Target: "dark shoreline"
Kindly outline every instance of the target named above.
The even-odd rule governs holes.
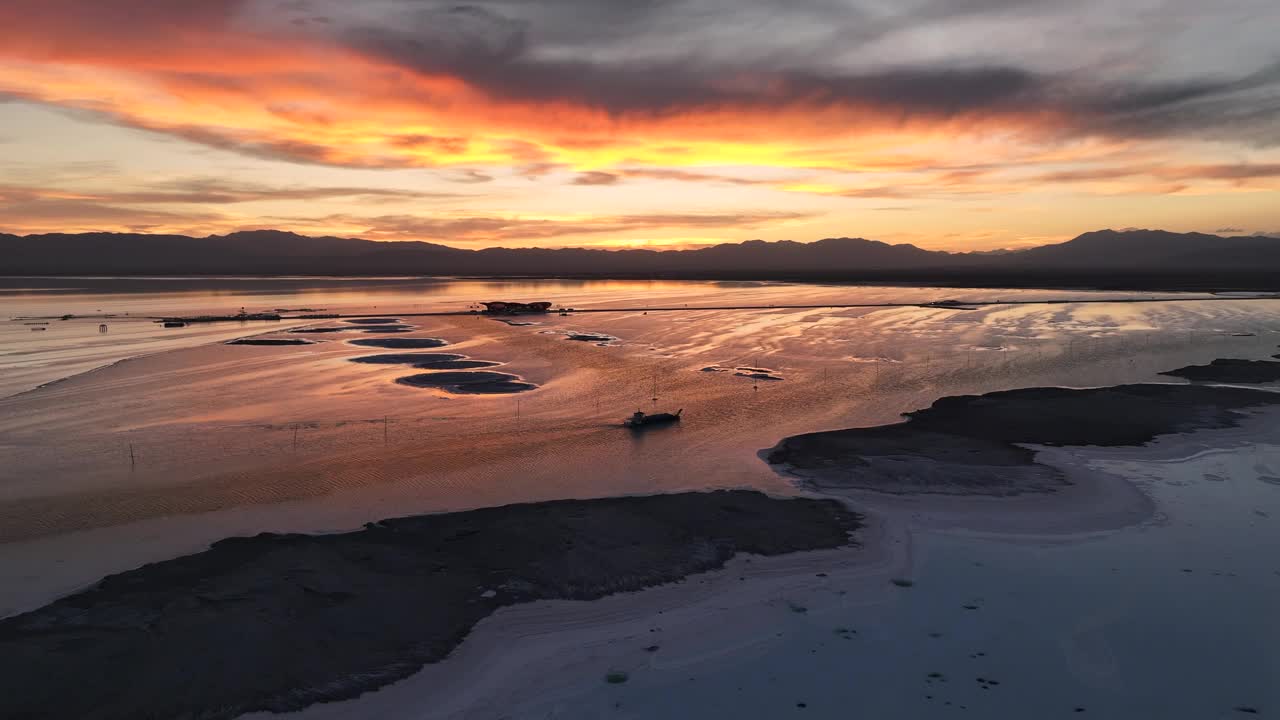
[[[0,621],[0,716],[28,718],[231,718],[254,711],[289,712],[320,702],[348,699],[406,677],[449,654],[480,620],[501,607],[543,599],[590,600],[668,583],[720,568],[738,552],[767,556],[847,546],[861,519],[835,500],[781,499],[746,490],[589,500],[566,500],[385,520],[353,532],[326,535],[268,534],[219,541],[205,551],[110,576],[88,589],[31,612]]]
[[[858,489],[900,494],[919,493],[1004,496],[1053,491],[1068,483],[1058,469],[1036,462],[1036,453],[1023,445],[1078,446],[1141,446],[1163,435],[1202,429],[1233,427],[1243,418],[1242,411],[1280,404],[1280,394],[1246,388],[1187,385],[1140,384],[1088,389],[1034,388],[941,398],[928,408],[905,414],[905,423],[813,433],[789,437],[762,454],[770,464],[820,490]]]

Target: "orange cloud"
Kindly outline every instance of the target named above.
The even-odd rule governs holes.
[[[835,78],[760,71],[683,76],[671,69],[668,81],[649,78],[656,69],[542,65],[518,56],[488,71],[489,57],[420,61],[386,49],[377,42],[340,42],[326,33],[251,24],[243,18],[245,3],[205,0],[163,6],[134,0],[118,3],[13,0],[0,9],[0,93],[91,113],[107,120],[262,157],[357,167],[507,166],[550,162],[592,172],[628,164],[670,168],[715,165],[807,167],[832,161],[849,170],[904,145],[993,133],[1038,132],[1059,122],[1057,110],[1005,104],[1034,79],[1012,71],[964,71]],[[611,82],[635,85],[636,107],[627,107],[611,88]],[[496,79],[507,74],[527,78],[529,87]],[[990,103],[961,101],[965,87]],[[708,179],[692,171],[682,179]]]
[[[654,240],[651,231],[698,236],[703,228],[730,231],[896,200],[967,204],[980,195],[1243,193],[1277,189],[1276,155],[1255,135],[1274,131],[1275,71],[1222,71],[1212,78],[1153,84],[1140,73],[1087,73],[1005,58],[987,65],[942,60],[847,62],[843,45],[771,55],[743,43],[719,54],[689,41],[697,29],[647,48],[625,43],[631,26],[578,21],[576,35],[538,17],[567,11],[557,3],[488,3],[484,7],[394,0],[351,3],[334,0],[7,0],[0,4],[0,98],[19,98],[90,118],[270,160],[369,169],[435,168],[430,180],[514,203],[512,208],[468,204],[468,216],[424,215],[411,204],[426,198],[409,191],[354,193],[362,181],[334,180],[332,188],[150,187],[102,189],[33,181],[34,197],[10,180],[5,218],[11,227],[48,227],[59,208],[82,229],[126,228],[132,212],[137,223],[178,230],[200,221],[221,230],[262,219],[238,217],[234,205],[254,199],[405,202],[364,216],[357,207],[329,207],[308,229],[395,238],[521,242],[586,235],[618,243]],[[668,12],[664,3],[581,3],[580,13]],[[956,3],[928,0],[917,5],[945,14],[1000,3]],[[754,212],[765,193],[796,215],[767,218]],[[591,216],[573,214],[584,196],[612,204]],[[730,193],[749,198],[746,214],[725,211]],[[824,14],[831,4],[815,2],[793,12]],[[303,222],[302,211],[280,210],[282,221]],[[667,182],[702,184],[673,194]],[[950,225],[934,214],[933,229]]]

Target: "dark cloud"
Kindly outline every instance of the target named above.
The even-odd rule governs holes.
[[[1229,227],[1225,227],[1223,228],[1219,228],[1213,232],[1223,234],[1239,234],[1245,232],[1245,230],[1241,228]]]
[[[1110,180],[1135,176],[1142,172],[1141,168],[1129,166],[1116,166],[1114,167],[1104,167],[1057,171],[1042,174],[1035,177],[1033,182],[1042,183],[1060,183],[1089,182],[1101,180]]]
[[[142,188],[74,191],[64,187],[58,188],[15,185],[0,185],[0,199],[9,202],[49,202],[54,200],[116,205],[201,204],[220,205],[263,201],[359,199],[370,202],[389,202],[399,200],[449,199],[460,197],[456,194],[381,188],[277,186],[221,180],[212,178],[192,178],[181,180],[151,183]],[[121,213],[129,211],[118,207]]]
[[[1073,136],[1192,136],[1268,145],[1280,143],[1280,73],[1268,28],[1280,21],[1280,6],[1260,0],[1210,5],[1194,0],[1162,0],[1158,11],[1091,0],[1061,4],[1044,0],[792,0],[479,0],[471,3],[436,0],[205,0],[165,3],[146,0],[10,0],[0,5],[0,22],[21,30],[0,36],[22,60],[123,58],[121,65],[183,88],[255,98],[256,71],[187,68],[186,58],[235,57],[235,42],[270,48],[337,49],[376,60],[379,88],[398,106],[445,114],[453,110],[451,93],[395,81],[413,75],[458,82],[498,104],[481,110],[501,114],[501,103],[586,109],[624,129],[629,121],[710,112],[836,111],[831,122],[895,127],[910,121],[968,117],[1004,119],[1035,131]],[[356,167],[391,168],[430,164],[423,156],[458,155],[469,150],[469,138],[409,131],[386,142],[392,149],[420,148],[431,153],[349,152],[305,139],[278,139],[213,127],[162,125],[76,99],[105,119],[263,158]],[[336,97],[334,105],[267,101],[262,107],[283,121],[320,127],[341,126],[343,102],[360,101],[362,87],[345,87],[323,66],[287,76],[281,86]],[[505,148],[495,148],[526,168],[541,168],[556,158],[514,129]],[[550,144],[587,148],[615,136],[578,137],[568,128]],[[1223,53],[1217,27],[1230,20],[1231,51]],[[715,130],[729,136],[739,129],[724,123]]]
[[[1254,164],[1227,164],[1187,166],[1174,171],[1186,174],[1179,177],[1196,178],[1204,178],[1226,180],[1241,180],[1265,178],[1280,178],[1280,163],[1258,163]]]
[[[559,170],[567,169],[566,165],[548,162],[539,162],[521,165],[515,168],[515,175],[533,180],[543,177]]]
[[[390,141],[394,146],[412,149],[425,149],[450,154],[460,154],[466,152],[469,146],[468,138],[461,137],[442,137],[420,134],[409,134],[392,137]]]
[[[619,175],[613,173],[600,171],[586,171],[578,174],[572,181],[573,185],[589,186],[612,185],[618,183],[620,179]]]
[[[841,197],[871,199],[914,199],[931,194],[928,190],[923,190],[919,188],[896,185],[883,185],[861,188],[854,188],[842,190],[834,194]]]
[[[1167,165],[1130,165],[1087,168],[1075,170],[1057,171],[1036,176],[1033,180],[1037,183],[1047,182],[1064,183],[1110,180],[1141,176],[1147,176],[1170,181],[1209,180],[1235,181],[1280,178],[1280,163],[1240,163],[1234,164]]]
[[[617,173],[628,178],[698,182],[723,183],[737,185],[760,185],[771,184],[776,181],[737,177],[720,174],[685,170],[674,168],[631,168],[620,168]]]
[[[810,51],[784,46],[748,21],[769,18],[780,28],[826,28],[848,48],[917,27],[968,18],[1020,17],[1048,12],[1053,3],[1024,0],[973,0],[922,3],[907,11],[814,0],[779,6],[754,2],[740,5],[746,20],[715,13],[728,7],[714,0],[679,2],[520,2],[509,0],[465,5],[426,2],[388,3],[386,23],[355,16],[326,31],[337,42],[419,73],[457,77],[499,100],[570,103],[619,115],[655,115],[703,109],[845,106],[915,117],[948,117],[960,114],[1053,114],[1075,131],[1126,134],[1202,132],[1218,135],[1247,134],[1254,141],[1274,140],[1274,111],[1280,110],[1277,67],[1265,67],[1243,74],[1156,80],[1083,68],[1044,69],[1001,57],[997,47],[985,58],[964,54],[949,62],[906,60],[876,67],[841,67]],[[721,35],[741,38],[736,54],[712,53],[700,48]],[[597,41],[601,31],[632,50],[617,58]],[[753,50],[757,44],[771,49],[767,54]],[[720,21],[697,25],[695,19]]]
[[[615,114],[654,114],[721,107],[760,108],[789,104],[889,107],[913,114],[946,115],[975,110],[1035,108],[1048,102],[1043,96],[1050,79],[1013,67],[944,68],[914,67],[859,73],[841,73],[700,61],[694,57],[666,60],[611,62],[580,58],[542,57],[530,45],[528,22],[511,20],[475,5],[421,9],[397,27],[353,26],[339,35],[339,40],[360,51],[425,74],[454,76],[500,100],[570,103]]]
[[[489,216],[448,216],[388,215],[368,217],[345,215],[332,215],[315,222],[323,224],[365,227],[358,235],[378,239],[414,239],[459,242],[492,242],[541,240],[571,236],[609,234],[650,230],[750,228],[812,217],[810,213],[784,212],[708,213],[702,214],[668,213],[597,216],[563,219],[553,219]]]
[[[89,200],[37,197],[9,196],[0,192],[0,226],[19,228],[44,228],[56,231],[91,228],[98,229],[108,227],[175,226],[196,227],[225,221],[226,217],[218,213],[204,211],[196,212],[174,212],[139,209],[135,207],[121,207]]]
[[[465,184],[473,184],[490,182],[494,180],[492,176],[484,172],[474,169],[457,168],[449,170],[443,174],[443,178],[450,182]]]
[[[422,163],[401,155],[353,155],[342,153],[341,149],[318,143],[288,139],[271,139],[261,136],[246,136],[221,129],[191,125],[174,126],[158,124],[138,118],[126,118],[110,113],[78,109],[70,111],[75,115],[88,116],[123,126],[154,132],[218,149],[231,151],[262,159],[344,167],[357,167],[383,169],[419,167]]]

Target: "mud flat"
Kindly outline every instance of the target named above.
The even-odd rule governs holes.
[[[396,324],[402,322],[397,318],[357,318],[343,321],[351,324],[360,325],[379,325]]]
[[[1163,375],[1182,378],[1193,381],[1237,383],[1268,383],[1280,381],[1280,362],[1261,360],[1231,359],[1217,359],[1207,365],[1189,366],[1161,373]]]
[[[745,377],[751,379],[757,380],[780,381],[784,379],[780,376],[774,375],[769,372],[745,371],[742,368],[733,374],[739,377]]]
[[[365,347],[374,347],[390,349],[421,349],[441,347],[448,345],[447,341],[435,338],[378,338],[374,339],[367,339],[351,340],[349,344]]]
[[[457,394],[502,394],[522,392],[537,389],[537,385],[523,381],[520,377],[512,374],[487,371],[468,372],[458,371],[454,372],[433,372],[397,378],[396,383],[417,387],[438,389]]]
[[[347,359],[351,362],[366,364],[401,364],[416,365],[420,363],[430,363],[456,361],[464,359],[465,355],[449,353],[388,353],[356,357]]]
[[[351,698],[408,676],[450,654],[477,622],[499,608],[544,599],[591,600],[669,583],[721,568],[739,552],[768,556],[848,546],[861,518],[834,500],[776,499],[752,491],[720,491],[580,501],[568,500],[397,519],[368,524],[360,531],[328,535],[268,534],[219,541],[205,551],[110,576],[86,590],[29,613],[0,621],[0,715],[29,718],[231,718],[253,711],[290,712],[321,702]]]
[[[225,343],[229,345],[281,346],[290,346],[316,344],[313,341],[304,339],[292,338],[241,338]]]
[[[406,325],[376,325],[374,326],[360,327],[359,330],[363,332],[372,334],[377,333],[399,333],[408,332],[416,328],[412,326]]]
[[[1037,461],[1037,452],[1027,445],[1062,446],[1141,446],[1162,435],[1237,426],[1246,416],[1243,411],[1280,405],[1280,394],[1250,389],[1212,386],[1143,384],[1091,389],[1035,388],[940,399],[929,408],[906,414],[907,422],[892,425],[814,433],[789,437],[764,454],[768,463],[820,490],[859,489],[901,494],[916,493],[999,496],[1051,492],[1069,483],[1060,468]]]
[[[496,361],[465,359],[454,360],[428,361],[414,364],[414,368],[433,370],[462,370],[494,367],[502,365],[503,363]]]
[[[348,361],[365,364],[406,364],[418,369],[437,370],[462,370],[483,368],[499,366],[504,363],[494,361],[469,359],[464,355],[448,353],[388,353],[390,354],[363,356],[348,359]]]
[[[611,343],[617,341],[618,338],[604,333],[588,332],[569,332],[566,336],[571,340],[583,342],[604,343]]]
[[[731,373],[735,376],[758,380],[779,381],[784,379],[780,376],[773,373],[777,372],[770,369],[742,366],[744,367],[729,367],[717,365],[700,368],[700,372],[711,373]]]

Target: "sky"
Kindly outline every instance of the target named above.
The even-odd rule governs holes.
[[[861,237],[964,252],[1059,242],[1091,229],[1139,227],[1231,234],[1280,234],[1280,4],[1272,0],[513,0],[436,2],[432,0],[3,0],[0,4],[0,233],[108,231],[203,235],[266,227],[379,240],[422,240],[462,247],[588,246],[680,248],[725,241]]]

